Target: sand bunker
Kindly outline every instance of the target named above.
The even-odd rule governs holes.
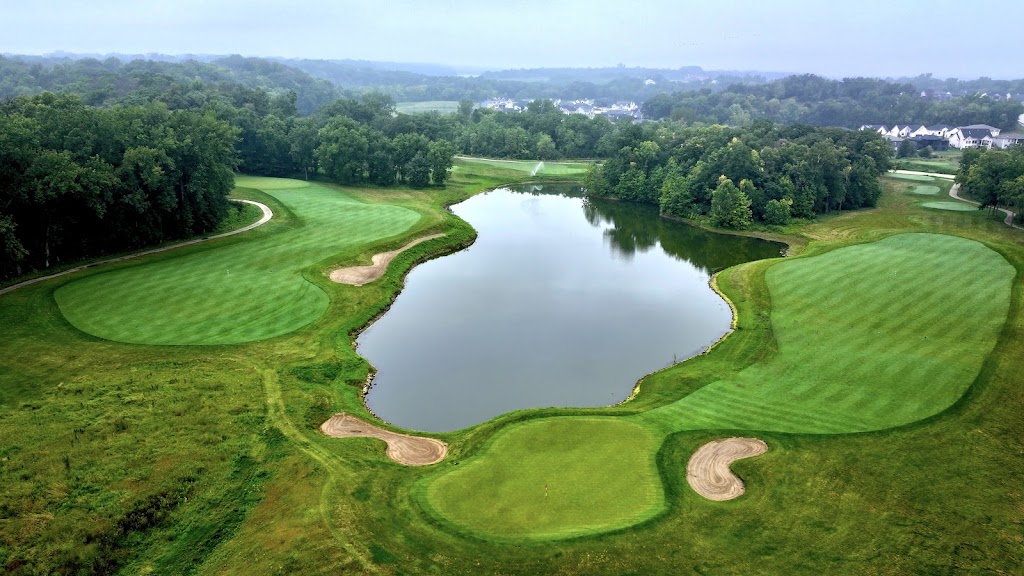
[[[415,240],[396,250],[377,254],[372,257],[373,264],[368,266],[358,266],[342,268],[332,271],[329,278],[334,282],[357,286],[361,286],[377,279],[385,273],[388,265],[393,258],[402,252],[409,249],[418,244],[432,239],[444,236],[444,234],[433,234]]]
[[[397,463],[412,466],[430,465],[440,461],[447,455],[447,444],[437,439],[400,434],[377,427],[345,413],[338,413],[322,424],[320,428],[325,435],[342,438],[349,437],[368,437],[383,440],[387,443],[387,456]]]
[[[737,498],[745,492],[743,481],[732,473],[729,467],[733,461],[763,454],[768,450],[767,443],[755,438],[728,438],[713,441],[701,446],[692,456],[687,465],[687,480],[692,489],[705,498],[715,501],[723,501]]]

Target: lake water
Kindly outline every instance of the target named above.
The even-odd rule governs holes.
[[[451,208],[478,231],[478,240],[467,250],[419,265],[413,270],[392,308],[358,338],[357,349],[378,371],[365,402],[379,417],[397,426],[422,431],[449,431],[476,424],[513,410],[536,407],[585,407],[613,405],[626,398],[640,377],[697,354],[728,332],[732,316],[727,304],[707,285],[712,272],[741,262],[779,256],[784,245],[756,239],[713,233],[658,217],[656,208],[612,201],[582,199],[578,187],[546,185],[494,190],[474,197]]]

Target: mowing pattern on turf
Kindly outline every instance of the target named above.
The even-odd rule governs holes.
[[[664,510],[665,500],[655,460],[660,438],[644,427],[629,421],[607,417],[557,417],[533,420],[506,428],[496,434],[483,457],[451,466],[447,472],[428,484],[420,495],[427,508],[475,534],[489,538],[561,538],[605,531],[632,525]]]
[[[727,428],[814,433],[845,433],[884,429],[909,423],[937,414],[959,399],[976,377],[984,360],[993,348],[1008,311],[1014,268],[999,254],[977,242],[956,237],[930,234],[903,234],[870,244],[842,248],[818,257],[782,262],[768,269],[767,280],[772,299],[772,327],[780,349],[772,359],[707,386],[670,405],[641,415],[668,430]]]
[[[927,208],[940,210],[966,212],[973,212],[978,211],[978,206],[967,203],[968,202],[948,201],[921,202],[920,206]]]
[[[56,301],[68,321],[80,330],[105,339],[144,344],[229,344],[263,339],[291,332],[318,319],[328,307],[328,297],[323,291],[303,278],[300,271],[334,254],[405,231],[419,219],[418,213],[401,207],[364,204],[337,191],[300,181],[264,178],[238,178],[238,185],[262,189],[279,200],[301,221],[301,225],[260,236],[238,244],[192,253],[176,258],[90,276],[65,285],[55,292]]]
[[[918,185],[910,190],[912,194],[923,195],[936,195],[940,192],[940,188],[938,186],[928,185]]]

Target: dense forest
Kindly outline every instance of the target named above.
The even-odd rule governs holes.
[[[646,134],[640,131],[613,156],[588,174],[585,185],[590,194],[659,205],[663,214],[692,219],[707,218],[713,225],[731,228],[745,228],[755,220],[776,225],[785,224],[791,216],[802,217],[839,210],[874,206],[881,192],[877,178],[891,167],[892,147],[874,132],[800,126],[778,126],[761,120],[746,128],[712,127],[675,129],[665,128]]]
[[[233,171],[235,130],[208,114],[195,111],[172,111],[157,103],[144,106],[122,106],[106,109],[85,106],[77,97],[47,94],[0,103],[0,278],[8,278],[36,268],[47,268],[58,262],[129,249],[207,232],[218,226],[227,209],[226,197],[234,185]]]
[[[704,90],[655,95],[643,104],[644,117],[655,119],[669,118],[687,123],[744,125],[756,120],[769,120],[780,123],[856,128],[866,124],[946,124],[953,125],[986,124],[1005,129],[1013,129],[1024,110],[1024,103],[1013,100],[1004,100],[973,94],[945,100],[921,97],[920,91],[910,84],[897,84],[870,78],[850,78],[838,81],[810,75],[788,77],[760,85],[733,85],[721,93]]]
[[[964,151],[956,181],[961,185],[961,192],[981,203],[981,208],[1010,207],[1019,216],[1024,209],[1024,147],[1017,146],[1007,150],[997,150],[968,149]]]

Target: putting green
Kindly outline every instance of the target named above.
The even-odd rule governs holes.
[[[421,502],[460,527],[492,539],[523,538],[547,539],[570,537],[629,526],[661,512],[666,506],[655,458],[661,438],[644,427],[626,420],[607,417],[558,417],[533,420],[503,429],[489,444],[486,457],[449,465],[448,472],[419,490]]]
[[[941,210],[967,212],[973,212],[978,210],[978,207],[964,202],[950,201],[937,201],[933,202],[927,202],[920,204],[920,206],[933,209]]]
[[[840,434],[892,428],[927,418],[951,406],[971,385],[994,346],[1007,315],[1015,269],[999,254],[977,242],[957,237],[931,234],[901,234],[872,243],[837,249],[819,256],[782,261],[768,268],[765,279],[772,301],[771,324],[779,349],[771,358],[709,384],[671,404],[624,419],[633,427],[619,430],[617,439],[601,435],[601,426],[617,425],[619,421],[566,417],[557,420],[557,434],[546,424],[514,426],[501,431],[470,463],[427,480],[425,507],[445,520],[481,536],[549,538],[607,529],[655,515],[662,508],[648,497],[609,497],[604,482],[618,482],[628,472],[630,485],[642,486],[643,494],[656,493],[640,462],[655,455],[662,437],[683,430],[718,429]],[[587,503],[574,513],[562,512],[551,517],[542,498],[519,497],[514,510],[499,509],[510,495],[545,483],[573,486],[572,501]],[[585,457],[592,446],[615,442],[600,458]],[[625,468],[607,459],[613,452],[631,463]]]
[[[239,177],[237,186],[261,189],[281,202],[294,216],[299,224],[268,233],[253,232],[250,240],[223,247],[189,253],[182,256],[89,276],[66,284],[55,292],[56,303],[69,322],[81,331],[109,340],[147,344],[232,344],[268,338],[292,332],[318,319],[328,309],[328,295],[301,276],[304,269],[343,251],[401,233],[411,227],[421,217],[415,211],[395,206],[365,204],[334,189],[295,180]]]
[[[928,185],[918,185],[910,190],[911,193],[919,195],[936,195],[940,192],[940,188],[938,186]]]

